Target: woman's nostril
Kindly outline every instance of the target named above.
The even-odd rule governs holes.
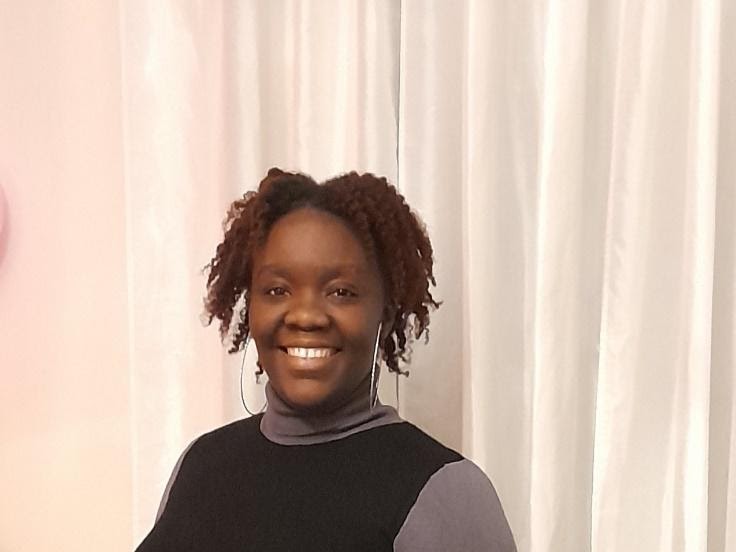
[[[323,311],[314,309],[299,309],[288,312],[284,319],[286,325],[297,329],[309,331],[326,327],[329,323],[329,318]]]

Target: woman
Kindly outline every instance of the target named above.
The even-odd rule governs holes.
[[[492,484],[477,466],[401,419],[393,408],[377,402],[377,362],[382,358],[390,371],[399,372],[412,338],[418,338],[427,330],[430,309],[438,306],[429,289],[434,283],[431,245],[424,229],[403,198],[385,179],[352,173],[318,184],[307,176],[271,169],[256,191],[233,203],[225,223],[225,236],[209,266],[207,308],[210,322],[217,317],[223,341],[231,334],[233,353],[255,340],[260,366],[268,375],[266,412],[202,435],[184,452],[173,474],[154,527],[137,550],[144,552],[167,550],[344,551],[513,551],[516,546]]]

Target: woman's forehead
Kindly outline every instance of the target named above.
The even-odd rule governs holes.
[[[309,208],[303,208],[285,215],[274,223],[262,247],[257,251],[254,261],[254,276],[266,271],[273,273],[277,271],[284,272],[300,270],[315,270],[359,275],[364,273],[373,272],[376,268],[375,263],[351,228],[340,218],[329,213]]]

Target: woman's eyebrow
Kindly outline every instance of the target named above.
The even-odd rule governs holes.
[[[286,278],[290,277],[290,271],[285,266],[273,264],[267,264],[260,266],[254,275],[254,277],[258,277],[266,273],[275,276]]]
[[[362,276],[367,272],[365,267],[361,265],[353,263],[342,263],[331,265],[324,271],[326,277],[332,278],[345,275],[356,276]]]
[[[352,276],[357,277],[367,275],[367,269],[363,265],[349,262],[343,263],[339,263],[330,264],[324,267],[319,267],[322,279],[330,279],[342,276]],[[276,264],[266,264],[259,267],[254,276],[256,278],[266,274],[285,278],[289,278],[293,275],[295,270],[300,271],[299,267]]]

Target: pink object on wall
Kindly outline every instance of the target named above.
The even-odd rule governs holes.
[[[3,192],[2,186],[0,184],[0,243],[4,235],[5,223],[6,216],[5,215],[6,206],[5,203],[5,198]]]
[[[5,198],[0,251],[0,485],[4,499],[0,500],[0,550],[29,550],[128,551],[134,549],[132,486],[130,378],[128,365],[125,194],[123,175],[122,106],[120,59],[121,10],[117,2],[80,1],[63,3],[0,2],[0,75],[13,75],[0,85],[0,180]],[[143,481],[142,488],[154,487]]]
[[[8,220],[6,200],[2,186],[0,184],[0,265],[2,264],[5,253],[8,230]]]

